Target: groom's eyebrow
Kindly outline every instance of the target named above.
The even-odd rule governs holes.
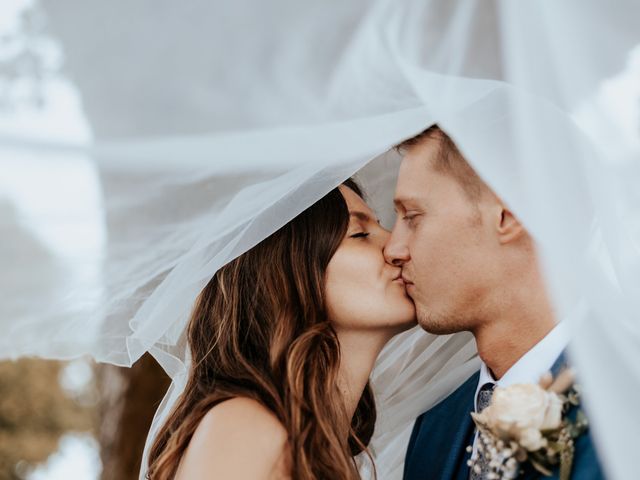
[[[395,197],[393,200],[394,205],[397,206],[402,206],[409,203],[414,203],[417,201],[416,197]]]
[[[405,198],[401,197],[395,197],[393,200],[393,202],[396,207],[401,206],[402,206],[410,200],[410,199]]]

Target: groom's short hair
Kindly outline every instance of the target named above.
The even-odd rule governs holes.
[[[405,151],[429,139],[433,139],[439,141],[439,149],[433,161],[433,166],[436,170],[446,174],[452,175],[459,183],[470,199],[477,201],[484,190],[488,188],[487,186],[463,156],[451,138],[436,124],[426,129],[414,136],[396,145],[395,149],[401,154]]]

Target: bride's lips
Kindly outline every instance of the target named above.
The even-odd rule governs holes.
[[[403,285],[404,285],[405,282],[403,277],[402,274],[402,270],[400,269],[398,269],[398,271],[396,275],[392,278],[391,282],[393,283],[397,283]]]
[[[393,281],[391,282],[396,283],[403,284],[405,283],[403,278],[401,274],[400,274],[391,280]]]

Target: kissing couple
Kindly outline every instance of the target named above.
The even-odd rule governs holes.
[[[564,353],[570,337],[562,322],[557,323],[541,272],[534,239],[505,203],[482,181],[442,129],[434,125],[396,147],[402,156],[394,200],[397,216],[392,231],[383,229],[356,182],[349,179],[264,240],[217,271],[198,297],[187,331],[192,362],[186,388],[155,439],[149,455],[148,476],[151,480],[235,479],[360,479],[355,455],[371,455],[367,447],[375,429],[376,407],[369,377],[380,352],[392,337],[418,324],[427,332],[442,335],[465,331],[473,333],[482,365],[458,389],[416,419],[405,457],[404,480],[504,478],[572,478],[583,480],[604,478]]]

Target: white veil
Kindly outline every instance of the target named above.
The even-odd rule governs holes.
[[[188,360],[182,334],[196,295],[218,268],[260,241],[356,171],[379,215],[389,224],[393,183],[399,159],[390,147],[436,122],[450,134],[482,177],[511,205],[539,242],[549,288],[560,318],[570,323],[574,335],[569,350],[577,367],[598,448],[609,477],[623,480],[635,474],[635,432],[629,425],[639,424],[640,376],[640,189],[640,31],[637,27],[640,6],[629,0],[619,2],[538,0],[534,2],[450,0],[317,2],[261,1],[169,3],[138,0],[125,3],[69,0],[34,0],[16,8],[27,12],[14,23],[0,24],[5,33],[0,49],[0,212],[3,237],[0,318],[0,357],[30,355],[67,359],[88,353],[100,361],[129,366],[148,350],[175,380],[153,423],[152,435],[181,391]],[[372,445],[380,479],[400,478],[407,437],[414,417],[449,393],[478,367],[474,344],[467,334],[435,338],[415,329],[393,340],[384,351],[373,374],[380,414]]]

